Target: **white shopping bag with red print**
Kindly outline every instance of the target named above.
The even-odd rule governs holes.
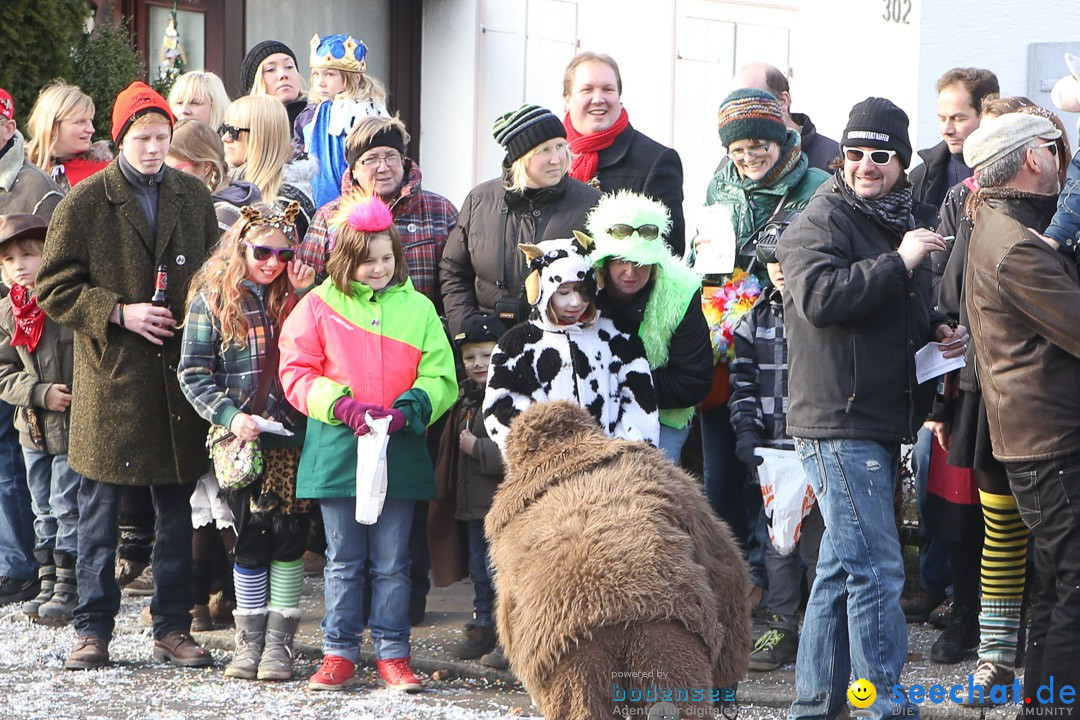
[[[816,500],[801,461],[794,451],[758,447],[754,453],[763,458],[763,462],[757,469],[769,531],[769,537],[779,555],[789,555],[795,551],[801,533],[802,521],[810,512]]]

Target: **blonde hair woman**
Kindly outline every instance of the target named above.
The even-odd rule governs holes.
[[[65,194],[72,186],[109,164],[112,155],[106,142],[93,143],[95,106],[91,98],[77,87],[58,80],[45,86],[34,103],[27,124],[28,141],[26,147],[27,158],[53,178]]]
[[[283,208],[293,201],[300,203],[301,213],[295,224],[302,238],[316,209],[311,197],[310,183],[317,170],[316,163],[305,155],[295,153],[291,141],[287,113],[283,104],[274,97],[252,95],[239,98],[230,104],[226,112],[224,121],[218,130],[224,145],[225,158],[230,168],[230,180],[246,180],[258,187],[265,202],[273,201]]]
[[[204,71],[192,71],[180,75],[170,90],[168,101],[174,114],[178,119],[193,118],[207,124],[212,128],[217,128],[223,120],[226,108],[230,104],[230,99],[220,78],[215,73]]]
[[[224,233],[239,219],[243,207],[260,202],[262,197],[260,190],[254,183],[242,180],[230,180],[222,139],[216,130],[204,123],[194,119],[180,120],[175,127],[173,137],[165,163],[173,168],[192,175],[200,179],[212,193],[220,230]]]
[[[531,308],[520,294],[527,267],[517,245],[573,236],[571,231],[585,228],[585,217],[600,197],[600,191],[569,176],[570,158],[563,122],[547,109],[534,105],[524,105],[498,118],[493,125],[493,137],[506,151],[503,176],[485,182],[472,189],[464,202],[441,259],[439,275],[445,309],[452,335],[459,333],[464,319],[479,313],[495,313],[509,327],[526,318]]]

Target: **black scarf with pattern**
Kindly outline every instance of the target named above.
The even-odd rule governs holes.
[[[858,197],[844,178],[843,167],[838,167],[835,172],[833,180],[834,190],[839,193],[848,203],[868,216],[875,219],[902,235],[916,226],[912,211],[914,200],[911,186],[905,183],[903,187],[895,188],[883,197],[873,200],[868,200]]]

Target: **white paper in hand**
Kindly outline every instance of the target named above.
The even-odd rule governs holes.
[[[270,420],[257,415],[251,415],[253,420],[260,432],[265,432],[278,435],[287,436],[294,436],[293,432],[287,429],[278,421]]]
[[[387,478],[386,448],[389,436],[388,429],[390,417],[374,419],[366,413],[366,420],[370,430],[367,434],[357,437],[356,495],[356,521],[362,524],[371,525],[375,523],[381,513],[386,496]]]
[[[965,367],[966,361],[963,355],[953,358],[945,358],[941,351],[942,343],[930,342],[915,353],[916,375],[917,382],[921,384],[932,378],[937,377],[953,370]]]
[[[721,205],[702,206],[695,214],[694,221],[698,235],[708,238],[709,242],[698,247],[695,255],[694,270],[701,275],[726,274],[733,272],[736,258],[736,233],[729,212]]]
[[[816,500],[801,461],[794,451],[765,448],[757,448],[754,453],[765,460],[757,469],[765,512],[769,522],[769,537],[779,555],[788,555],[795,551],[801,531],[802,520],[811,510]]]

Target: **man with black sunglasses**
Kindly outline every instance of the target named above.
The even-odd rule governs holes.
[[[899,599],[906,579],[892,504],[902,442],[909,441],[928,413],[935,383],[916,383],[914,353],[932,340],[942,342],[945,358],[963,354],[968,338],[964,327],[951,329],[931,301],[928,255],[945,244],[935,232],[915,227],[912,192],[904,174],[911,157],[907,114],[886,98],[869,98],[853,107],[842,140],[843,164],[781,236],[777,254],[786,276],[784,314],[788,333],[790,378],[787,426],[814,489],[826,527],[800,642],[796,675],[798,694],[788,716],[794,718],[836,717],[844,704],[848,678],[864,678],[880,689],[896,685],[907,654],[907,629]],[[879,693],[871,711],[875,718],[918,714],[913,705],[895,705],[887,693]]]

